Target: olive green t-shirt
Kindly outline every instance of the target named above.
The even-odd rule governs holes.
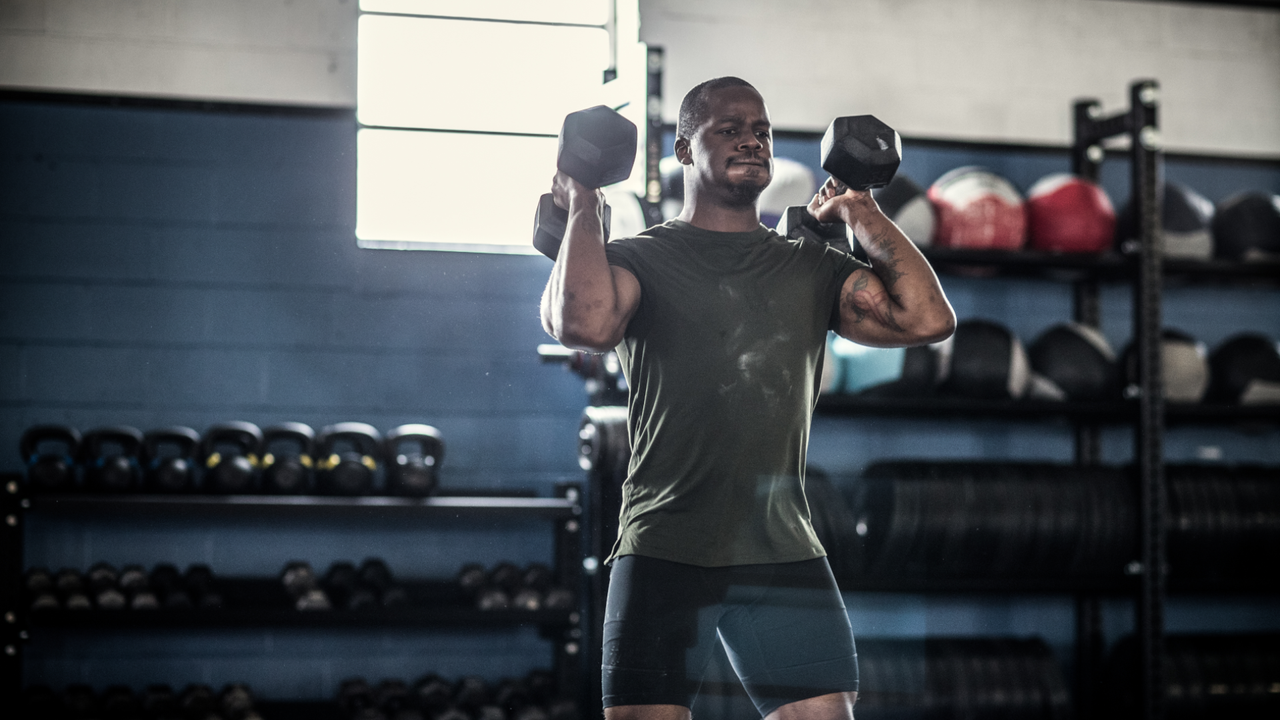
[[[840,287],[860,263],[844,252],[812,241],[790,241],[764,226],[742,233],[711,232],[672,220],[635,237],[617,239],[606,246],[609,263],[630,271],[639,281],[642,299],[617,350],[630,388],[628,420],[632,456],[624,485],[619,534],[610,559],[635,554],[708,567],[807,560],[825,555],[812,527],[802,484],[811,413],[817,397],[826,336],[835,321]]]

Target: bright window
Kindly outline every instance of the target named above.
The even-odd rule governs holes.
[[[539,195],[548,191],[555,168],[556,138],[566,113],[595,105],[626,106],[623,112],[643,129],[644,73],[635,1],[567,0],[532,2],[525,0],[362,0],[359,23],[357,233],[360,246],[531,253],[532,220]],[[613,6],[636,15],[629,23],[610,19]],[[610,43],[621,29],[630,34],[629,42]]]

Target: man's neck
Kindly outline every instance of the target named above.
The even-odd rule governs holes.
[[[698,202],[694,199],[689,199],[677,219],[701,229],[718,232],[748,232],[754,230],[760,226],[759,211],[755,204],[747,206],[727,206]]]

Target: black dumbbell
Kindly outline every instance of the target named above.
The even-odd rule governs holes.
[[[408,595],[404,588],[395,583],[394,577],[385,562],[377,558],[369,558],[362,563],[358,575],[360,585],[370,591],[376,598],[377,603],[384,607],[393,607],[406,605],[408,601]]]
[[[216,695],[210,686],[203,684],[190,684],[183,690],[178,699],[178,703],[184,717],[190,720],[211,720],[210,716],[216,718],[217,706]]]
[[[20,438],[20,454],[26,465],[27,484],[33,491],[40,492],[64,491],[73,489],[75,485],[76,459],[79,455],[82,439],[80,433],[72,427],[61,425],[38,425],[27,429]]]
[[[247,720],[254,712],[254,698],[248,686],[242,683],[231,683],[224,687],[218,696],[218,705],[222,720]]]
[[[369,492],[372,487],[378,466],[380,436],[377,430],[368,424],[356,422],[344,422],[324,427],[317,437],[315,448],[318,483],[322,492],[339,495],[357,495]]]
[[[444,445],[438,430],[432,426],[421,424],[405,424],[397,427],[388,432],[384,439],[383,454],[386,464],[386,489],[389,494],[423,497],[433,491],[437,485],[438,469],[444,453]]]
[[[144,568],[139,565],[127,565],[122,568],[119,575],[119,587],[128,599],[129,608],[137,610],[147,610],[154,609],[159,607],[158,599],[151,587],[149,578]]]
[[[395,579],[385,561],[378,558],[366,558],[362,563],[358,572],[359,582],[371,588],[381,594],[392,585]]]
[[[214,425],[207,429],[200,442],[200,456],[206,468],[203,485],[205,492],[235,494],[248,493],[256,490],[257,471],[259,463],[257,452],[262,440],[261,429],[249,422],[234,421]]]
[[[367,709],[376,707],[373,696],[373,692],[367,681],[362,678],[349,678],[341,681],[336,700],[345,717],[350,718]]]
[[[453,705],[467,712],[473,712],[482,706],[490,703],[490,695],[487,683],[481,678],[477,676],[467,676],[459,679],[455,684],[453,698]]]
[[[142,458],[145,465],[145,486],[149,491],[161,493],[177,493],[191,490],[195,482],[195,464],[194,455],[200,440],[199,434],[191,428],[180,426],[148,431],[143,437]]]
[[[450,705],[452,697],[452,690],[451,686],[434,673],[430,673],[417,680],[414,684],[412,692],[416,707],[423,713],[429,717],[435,717],[446,710]]]
[[[612,109],[602,105],[571,113],[566,117],[559,134],[557,168],[588,188],[600,188],[626,179],[630,176],[635,160],[638,133],[635,125]],[[567,228],[568,212],[554,204],[553,194],[541,195],[535,217],[533,246],[549,258],[555,260]],[[608,240],[611,210],[606,203],[603,218],[604,240]]]
[[[299,610],[309,611],[318,610],[328,610],[333,607],[328,596],[320,586],[314,572],[309,563],[302,561],[292,561],[287,563],[280,576],[282,585],[293,602],[294,607]]]
[[[463,591],[469,594],[473,594],[481,589],[487,582],[487,573],[483,565],[476,563],[467,563],[460,570],[457,576],[457,583]]]
[[[262,471],[261,488],[263,492],[274,494],[300,494],[310,492],[313,484],[313,450],[315,435],[311,427],[301,423],[288,422],[265,428],[262,433],[262,443],[259,453]]]
[[[91,609],[92,605],[88,593],[88,589],[82,574],[71,568],[61,568],[53,578],[55,589],[64,609],[71,610],[84,610]]]
[[[141,470],[138,458],[143,439],[141,432],[134,428],[126,426],[115,426],[96,429],[85,433],[81,446],[81,456],[86,476],[86,483],[90,489],[103,492],[129,492],[139,489],[141,482]]]
[[[345,561],[337,561],[331,564],[322,581],[322,585],[334,606],[341,608],[350,608],[350,601],[358,586],[358,573],[356,568],[352,563]]]
[[[863,191],[883,187],[891,181],[901,162],[901,142],[898,133],[872,115],[838,117],[831,122],[820,144],[822,168],[834,178],[852,189]],[[847,229],[843,222],[820,223],[802,206],[787,207],[776,230],[782,235],[794,239],[808,239],[850,250]]]
[[[795,240],[806,240],[827,244],[850,253],[853,251],[848,235],[847,225],[840,221],[825,223],[817,220],[805,206],[789,206],[783,212],[776,227],[776,232],[784,237]]]
[[[28,607],[32,610],[55,610],[61,607],[53,576],[44,567],[34,567],[27,570],[24,578]]]
[[[127,599],[119,587],[119,573],[112,565],[101,562],[90,567],[87,576],[89,592],[97,608],[105,610],[121,610],[127,608]]]
[[[176,566],[168,563],[159,563],[153,569],[149,578],[151,586],[162,607],[169,609],[191,609],[194,604],[191,595],[187,592],[183,578]]]
[[[554,610],[558,611],[571,610],[575,608],[577,604],[577,599],[575,593],[567,588],[560,586],[553,586],[544,593],[542,599],[542,608],[546,610]]]
[[[183,583],[195,606],[204,609],[215,609],[223,606],[223,598],[216,588],[214,575],[208,565],[202,564],[192,564],[188,568],[183,578]]]
[[[528,611],[536,611],[542,608],[543,595],[551,585],[554,577],[549,567],[541,563],[532,563],[521,571],[518,589],[512,593],[512,607]]]
[[[400,718],[402,713],[414,710],[411,700],[410,690],[404,681],[397,679],[386,679],[379,683],[373,692],[373,699],[376,706],[389,718],[395,719]]]

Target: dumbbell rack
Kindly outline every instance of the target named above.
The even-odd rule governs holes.
[[[561,485],[558,497],[435,496],[424,498],[283,496],[140,495],[28,495],[20,474],[0,474],[0,514],[5,518],[0,543],[0,606],[4,614],[0,662],[0,696],[17,702],[23,687],[23,655],[25,640],[42,629],[90,630],[95,629],[269,628],[282,627],[306,628],[467,627],[479,628],[537,626],[554,645],[554,671],[563,695],[576,699],[582,695],[586,673],[581,641],[590,622],[582,588],[582,496],[578,485]],[[302,611],[281,607],[232,607],[210,610],[91,611],[35,613],[27,611],[22,592],[24,530],[28,513],[74,517],[78,516],[228,518],[295,516],[316,519],[368,516],[423,519],[504,517],[549,520],[554,533],[553,570],[558,584],[578,592],[578,608],[564,611],[481,610],[459,604],[445,581],[403,583],[414,597],[443,597],[441,604],[353,611]],[[330,703],[277,703],[271,703],[280,716],[317,717]],[[250,591],[280,587],[276,579],[219,577],[219,582]]]
[[[817,412],[831,415],[978,418],[1013,420],[1069,420],[1076,428],[1076,464],[1088,466],[1099,462],[1099,424],[1134,427],[1134,466],[1138,503],[1139,556],[1126,568],[1129,577],[1090,587],[1077,582],[975,583],[948,581],[904,585],[900,582],[878,583],[859,577],[859,589],[903,592],[1035,592],[1070,593],[1076,596],[1076,684],[1074,703],[1078,718],[1091,718],[1103,710],[1098,692],[1104,645],[1099,595],[1130,594],[1135,598],[1141,716],[1147,720],[1163,718],[1163,618],[1167,584],[1165,517],[1167,504],[1162,441],[1166,424],[1280,426],[1280,406],[1165,406],[1161,377],[1160,354],[1162,288],[1166,276],[1189,282],[1280,284],[1280,262],[1236,263],[1213,260],[1164,259],[1158,242],[1160,236],[1162,157],[1157,119],[1159,85],[1150,79],[1131,84],[1129,110],[1103,118],[1096,100],[1077,101],[1074,108],[1073,172],[1096,181],[1104,154],[1102,141],[1123,134],[1130,138],[1132,202],[1137,210],[1137,240],[1119,254],[1069,255],[1027,251],[982,251],[928,248],[922,250],[938,272],[978,267],[1006,276],[1036,277],[1073,283],[1075,321],[1097,327],[1099,320],[1098,284],[1101,279],[1133,283],[1133,338],[1138,357],[1138,382],[1124,402],[979,401],[943,398],[922,400],[829,396],[818,400]],[[1275,594],[1276,583],[1265,579],[1239,587],[1216,586],[1211,591],[1243,590]],[[1175,589],[1205,590],[1179,585]]]

